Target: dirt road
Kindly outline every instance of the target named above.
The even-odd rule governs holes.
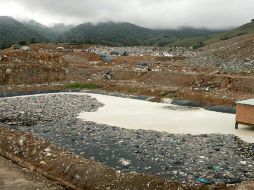
[[[36,173],[27,170],[22,168],[23,167],[18,166],[5,158],[0,156],[0,189],[3,190],[11,190],[15,189],[22,190],[63,190],[64,188],[58,185],[53,182],[48,180],[42,176],[41,176]]]

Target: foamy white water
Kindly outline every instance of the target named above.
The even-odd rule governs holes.
[[[77,117],[86,121],[92,121],[100,124],[104,124],[130,129],[141,129],[148,130],[163,131],[175,134],[194,134],[192,135],[201,134],[233,134],[238,136],[248,142],[254,142],[254,127],[240,125],[238,130],[234,129],[235,119],[235,114],[220,113],[202,109],[183,111],[168,109],[169,104],[157,103],[133,99],[123,98],[105,95],[85,93],[88,95],[105,104],[106,105],[102,107],[96,112],[83,112]]]

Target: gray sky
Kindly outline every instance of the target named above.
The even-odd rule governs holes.
[[[241,25],[250,21],[254,16],[254,0],[0,0],[0,15],[8,16],[12,16],[16,18],[27,19],[31,18],[47,25],[54,23],[79,24],[85,22],[116,21],[121,21],[133,23],[142,26],[150,28],[175,28],[183,26],[214,28],[227,28]]]

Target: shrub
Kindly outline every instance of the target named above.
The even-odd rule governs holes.
[[[21,41],[20,40],[19,45],[27,45],[27,42],[25,41]]]
[[[222,40],[224,40],[222,41],[227,40],[231,38],[227,36],[223,36],[219,39]]]
[[[200,42],[192,47],[194,48],[192,49],[197,49],[205,46],[204,42]]]

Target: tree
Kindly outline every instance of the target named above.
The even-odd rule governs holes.
[[[254,22],[254,19],[252,19],[251,22]]]

